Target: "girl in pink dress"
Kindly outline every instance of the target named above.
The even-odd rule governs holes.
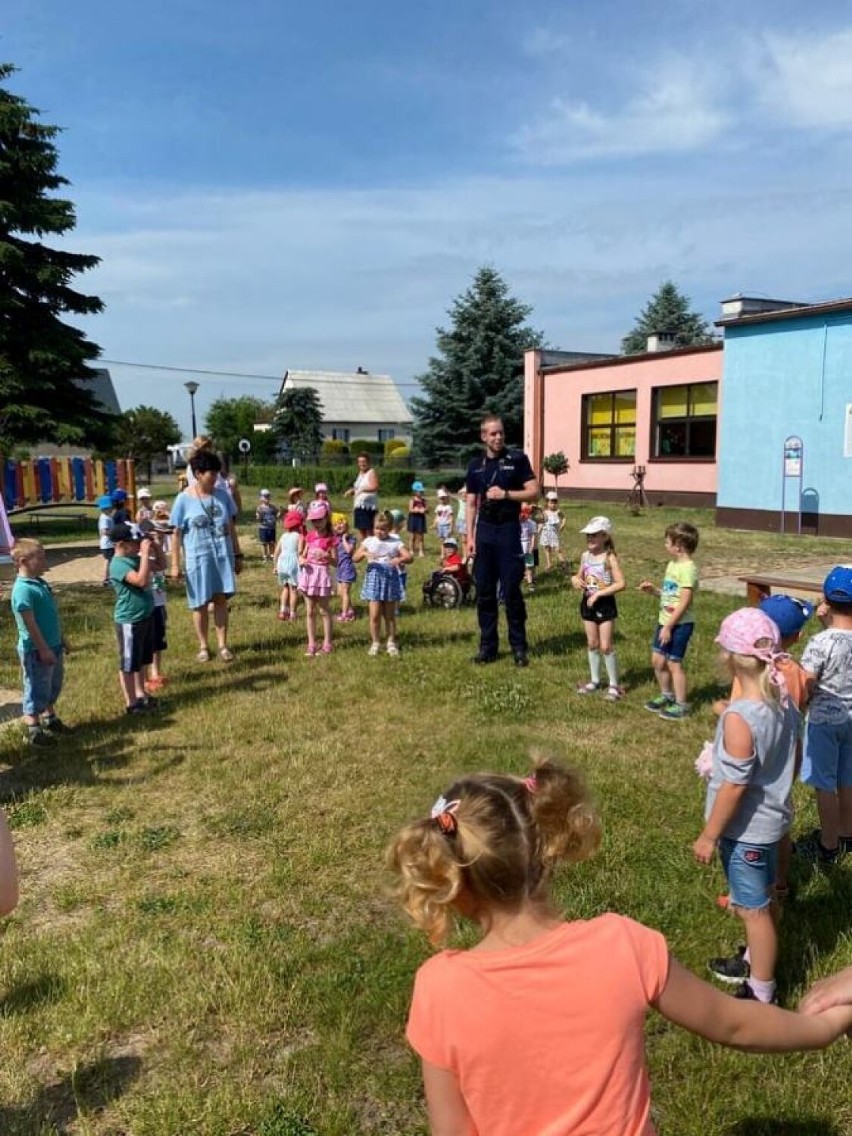
[[[329,504],[323,501],[314,501],[307,512],[309,530],[301,539],[299,549],[299,563],[298,588],[306,597],[307,632],[308,636],[306,655],[312,657],[319,653],[328,655],[332,649],[332,624],[330,610],[330,600],[333,590],[332,568],[336,562],[336,539],[332,530]],[[316,619],[319,611],[323,630],[323,641],[321,647],[317,648],[316,637]]]

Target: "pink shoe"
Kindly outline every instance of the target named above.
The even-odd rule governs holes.
[[[355,621],[356,617],[356,613],[354,609],[350,609],[346,614],[345,618],[346,622],[351,622]]]
[[[317,653],[317,647],[311,643],[307,648],[305,653],[306,657],[315,657]]]
[[[277,617],[279,621],[288,621],[290,617],[288,613],[284,611],[279,611]]]
[[[335,621],[339,623],[343,623],[348,621],[348,615],[345,613],[340,613],[335,617]]]
[[[288,619],[291,621],[295,621],[299,618],[296,611],[292,611],[288,613]]]
[[[321,647],[319,653],[326,655],[332,653],[333,647],[331,642],[324,642]]]

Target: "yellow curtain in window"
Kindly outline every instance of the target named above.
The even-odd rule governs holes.
[[[658,417],[662,419],[669,418],[686,418],[688,411],[688,386],[673,386],[658,389]]]
[[[717,412],[717,401],[718,383],[693,384],[690,389],[691,412],[692,416],[715,416]]]

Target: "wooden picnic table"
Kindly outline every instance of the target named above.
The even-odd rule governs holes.
[[[772,594],[773,590],[796,595],[803,593],[821,595],[823,585],[822,581],[795,579],[769,575],[746,575],[737,578],[746,584],[747,592],[747,601],[749,605],[755,606]]]

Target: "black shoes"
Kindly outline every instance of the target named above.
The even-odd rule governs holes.
[[[522,651],[513,653],[514,663],[517,668],[525,668],[529,666],[529,659],[527,653]]]
[[[484,665],[496,662],[498,657],[497,654],[492,654],[484,652],[480,650],[471,658],[471,662],[476,665]]]
[[[723,982],[738,985],[747,981],[750,976],[750,964],[745,960],[746,946],[740,946],[734,955],[726,957],[717,957],[710,960],[708,964],[710,970],[716,978]]]

